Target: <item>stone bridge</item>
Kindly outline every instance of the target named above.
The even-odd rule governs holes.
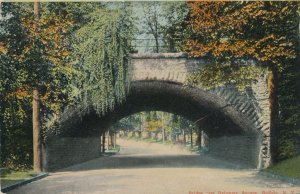
[[[45,170],[52,170],[84,161],[99,156],[100,146],[100,135],[101,131],[105,130],[112,124],[122,118],[141,111],[150,110],[157,110],[169,112],[183,116],[188,119],[196,122],[199,129],[206,131],[210,138],[210,153],[215,156],[229,160],[239,161],[243,163],[251,165],[258,168],[264,168],[269,166],[271,157],[270,150],[270,121],[269,106],[266,76],[263,74],[253,86],[242,93],[233,86],[226,86],[207,91],[200,88],[192,87],[185,85],[186,80],[189,75],[205,66],[209,61],[202,59],[193,59],[189,58],[183,53],[139,53],[131,55],[129,73],[131,79],[127,98],[125,102],[106,114],[105,116],[99,117],[95,112],[91,111],[86,114],[75,122],[69,127],[66,126],[64,130],[69,132],[67,134],[63,132],[45,141],[43,148],[43,164]],[[78,115],[82,114],[77,110],[67,110],[64,114],[69,115],[71,114]],[[206,117],[208,119],[199,119]],[[67,120],[66,123],[71,122]]]

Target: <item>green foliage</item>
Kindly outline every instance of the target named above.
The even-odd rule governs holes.
[[[24,66],[17,61],[13,56],[14,53],[21,53],[22,48],[24,48],[24,41],[21,40],[26,36],[26,29],[21,24],[21,18],[19,14],[21,9],[18,5],[12,4],[4,4],[2,8],[2,15],[0,24],[1,28],[0,33],[0,75],[1,78],[0,83],[0,111],[1,147],[1,164],[8,167],[22,168],[26,168],[31,165],[32,157],[31,151],[32,145],[32,134],[30,126],[32,126],[30,116],[27,120],[27,114],[31,114],[30,106],[28,107],[30,100],[25,92],[26,98],[20,98],[14,91],[18,90],[28,78],[28,76],[23,68]]]
[[[3,99],[5,94],[11,91],[13,91],[17,88],[21,86],[23,81],[27,79],[28,75],[24,71],[18,61],[13,58],[13,54],[20,53],[24,46],[24,41],[21,40],[26,36],[26,29],[21,24],[21,17],[17,14],[22,9],[18,6],[13,4],[4,4],[2,9],[2,13],[0,25],[1,26],[0,35],[0,51],[1,69],[0,73],[1,77],[0,88],[0,94],[4,95],[0,98]]]
[[[32,161],[32,127],[31,117],[30,98],[26,98],[21,100],[18,100],[14,98],[10,98],[5,100],[1,107],[2,111],[5,111],[1,115],[1,164],[9,168],[19,169],[23,169],[30,168]]]
[[[300,49],[300,32],[298,31],[297,53],[297,59],[293,60],[288,60],[283,67],[281,72],[279,75],[279,106],[280,112],[279,116],[280,122],[280,129],[281,127],[279,142],[279,148],[280,152],[279,159],[282,160],[293,157],[298,154],[300,154],[300,150],[297,150],[297,146],[300,142],[300,81],[299,83],[300,76],[300,72],[299,63],[300,57],[299,53]],[[298,2],[298,18],[300,14],[300,5]]]
[[[251,84],[257,80],[257,78],[266,70],[261,67],[253,65],[235,66],[230,64],[226,65],[221,65],[219,62],[214,65],[208,65],[202,68],[201,67],[201,71],[196,72],[187,78],[187,84],[195,86],[205,89],[214,89],[212,88],[223,86],[227,84],[232,84],[236,86],[240,91],[244,91],[247,86],[251,86]],[[209,78],[209,81],[206,80]]]
[[[129,47],[129,43],[132,37],[132,22],[130,16],[129,10],[125,9],[119,10],[111,10],[99,7],[94,9],[91,13],[88,14],[88,22],[81,27],[76,32],[73,56],[77,63],[78,71],[81,73],[77,79],[78,85],[82,93],[81,99],[86,107],[93,107],[97,112],[99,114],[103,115],[108,109],[112,110],[116,103],[122,103],[126,94],[128,81],[127,68]]]
[[[280,83],[279,88],[279,105],[280,113],[279,117],[280,121],[280,126],[281,130],[280,133],[279,146],[280,156],[279,156],[281,160],[285,159],[290,158],[300,153],[300,151],[296,149],[296,144],[298,140],[299,142],[300,132],[300,96],[299,92],[300,86],[299,80],[300,76],[300,71],[296,60],[292,60],[285,65],[280,75],[279,79]]]
[[[110,6],[100,3],[80,3],[76,4],[67,4],[67,10],[71,10],[71,15],[74,14],[75,25],[73,31],[70,41],[72,48],[69,56],[70,64],[73,64],[76,74],[72,79],[69,85],[72,89],[71,94],[75,101],[75,105],[71,105],[66,108],[62,114],[50,116],[44,132],[46,138],[54,134],[60,134],[65,132],[70,128],[75,129],[77,125],[81,120],[83,116],[95,110],[98,115],[104,115],[108,110],[112,110],[116,103],[122,103],[125,98],[129,81],[127,73],[128,63],[128,54],[131,49],[129,45],[134,30],[130,7],[126,7],[128,3],[120,4],[109,4]]]

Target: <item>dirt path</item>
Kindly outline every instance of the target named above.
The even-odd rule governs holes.
[[[103,157],[64,169],[49,176],[43,179],[24,186],[9,193],[22,194],[26,193],[35,194],[62,193],[67,194],[76,193],[81,194],[85,193],[122,194],[226,194],[300,194],[300,188],[278,180],[258,175],[256,170],[248,169],[244,169],[239,166],[205,156],[199,156],[175,146],[172,147],[158,144],[121,140],[117,142],[122,146],[119,154],[109,157]]]

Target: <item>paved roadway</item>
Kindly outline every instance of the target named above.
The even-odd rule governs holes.
[[[238,194],[296,194],[300,193],[300,188],[278,180],[258,175],[256,170],[246,168],[205,156],[198,156],[180,148],[157,144],[122,140],[118,140],[118,144],[122,146],[119,154],[108,157],[103,157],[70,167],[51,174],[48,177],[21,187],[10,192],[10,194],[74,194],[83,194],[87,193],[94,194],[98,193],[105,194]]]

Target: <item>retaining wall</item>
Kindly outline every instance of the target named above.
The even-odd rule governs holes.
[[[258,166],[259,156],[259,149],[260,145],[258,136],[253,135],[249,135],[245,136],[238,136],[226,137],[215,138],[209,139],[209,154],[216,157],[227,160],[228,161],[236,162],[252,167],[260,167]]]
[[[60,169],[76,164],[96,158],[100,156],[100,138],[72,138],[66,137],[64,138],[57,138],[48,142],[43,147],[43,167],[44,171],[52,171]]]

